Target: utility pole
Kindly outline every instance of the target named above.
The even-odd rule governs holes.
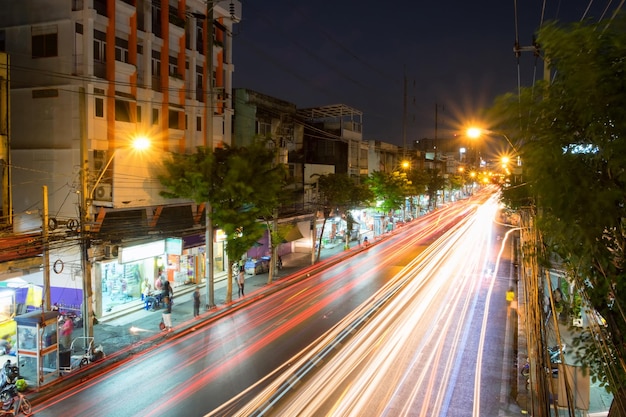
[[[93,327],[92,284],[91,277],[92,271],[91,264],[88,253],[90,244],[89,233],[89,223],[91,222],[89,210],[88,174],[89,168],[89,159],[87,141],[86,118],[86,93],[84,87],[79,87],[79,113],[80,135],[80,155],[81,165],[80,174],[81,184],[79,212],[80,210],[80,231],[79,235],[80,243],[83,294],[82,316],[83,320],[83,337],[93,337]]]
[[[403,161],[406,160],[406,151],[407,147],[406,136],[407,111],[407,85],[406,68],[403,75],[403,121],[402,125],[403,145]]]
[[[214,5],[214,0],[208,0],[206,14],[205,47],[206,73],[205,81],[206,85],[205,111],[206,127],[206,146],[213,151],[213,50],[213,25],[214,15],[213,11]],[[214,254],[213,237],[214,233],[212,221],[212,206],[210,201],[207,201],[205,207],[205,243],[206,247],[205,252],[205,275],[207,292],[206,305],[207,309],[215,307],[214,294],[214,275],[213,264]],[[232,285],[232,280],[229,279],[229,285]]]
[[[42,187],[43,197],[43,215],[42,219],[43,261],[44,268],[43,273],[44,293],[43,306],[42,311],[51,311],[50,286],[50,267],[49,244],[49,237],[48,233],[49,229],[49,214],[48,193],[48,189],[45,185]]]

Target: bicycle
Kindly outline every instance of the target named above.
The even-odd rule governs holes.
[[[12,397],[2,403],[2,408],[0,408],[0,416],[18,416],[20,412],[27,416],[32,415],[32,407],[30,401],[20,392],[15,389]]]

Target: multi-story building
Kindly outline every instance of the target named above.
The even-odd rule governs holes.
[[[14,233],[42,230],[42,216],[50,216],[49,266],[22,279],[40,284],[49,272],[52,303],[62,303],[80,309],[91,302],[84,294],[94,292],[93,306],[96,317],[103,317],[126,301],[138,298],[141,279],[153,280],[160,268],[174,284],[197,280],[204,275],[203,205],[163,199],[155,171],[166,152],[186,152],[200,145],[214,147],[231,142],[232,27],[241,17],[240,1],[164,0],[27,0],[13,3],[0,14],[0,46],[11,58],[11,142]],[[223,270],[227,266],[223,246],[216,244],[214,268]],[[141,154],[130,146],[138,136],[147,137],[151,147]],[[48,195],[42,195],[42,186],[47,185]],[[48,200],[47,210],[42,202]]]
[[[277,224],[289,225],[290,229],[278,250],[279,255],[297,251],[308,251],[312,250],[310,225],[313,218],[311,203],[304,200],[304,162],[302,157],[304,125],[297,120],[297,110],[295,104],[248,89],[240,88],[234,90],[234,108],[235,112],[233,138],[233,146],[245,146],[256,138],[268,139],[275,150],[277,163],[285,164],[288,168],[289,176],[284,192],[289,194],[288,203],[277,209]],[[267,254],[270,247],[267,233],[259,244],[248,252],[248,256],[253,258]]]
[[[375,140],[367,141],[369,146],[368,155],[368,173],[378,172],[391,173],[399,169],[402,161],[401,160],[403,155],[402,148],[397,145]]]
[[[326,164],[332,166],[334,173],[346,173],[350,176],[357,179],[368,175],[368,144],[363,141],[362,129],[363,129],[362,112],[343,104],[337,104],[298,110],[298,115],[305,124],[304,140],[305,152],[305,159],[307,164]]]

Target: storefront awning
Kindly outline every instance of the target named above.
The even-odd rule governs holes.
[[[297,224],[295,224],[290,226],[290,228],[285,235],[283,242],[290,242],[304,238]]]

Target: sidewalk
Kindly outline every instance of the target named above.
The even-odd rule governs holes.
[[[335,264],[364,249],[356,242],[350,242],[350,249],[345,250],[342,243],[322,248],[319,262],[311,266],[311,253],[291,253],[283,256],[283,267],[273,279],[272,284],[268,285],[268,273],[253,275],[245,274],[245,296],[241,299],[237,297],[237,286],[233,281],[233,301],[226,305],[227,274],[221,274],[215,277],[214,290],[214,301],[216,306],[208,310],[201,306],[200,318],[194,318],[192,295],[196,285],[174,288],[174,303],[172,307],[172,331],[167,333],[159,330],[163,309],[148,312],[143,308],[144,304],[140,301],[129,303],[122,314],[94,325],[94,340],[96,346],[101,345],[106,356],[104,360],[64,373],[54,381],[38,389],[29,390],[28,397],[34,404],[89,377],[108,367],[120,365],[137,354],[165,342],[174,335],[193,331],[195,326],[204,321],[224,314],[228,311],[241,305],[240,301],[278,290],[292,282],[303,278],[308,274]],[[206,300],[206,284],[200,284],[202,301]],[[74,329],[74,338],[82,336],[83,329]]]
[[[104,321],[94,325],[94,339],[96,344],[101,344],[106,355],[110,356],[124,346],[132,345],[143,340],[149,339],[153,334],[160,334],[159,326],[164,309],[153,311],[145,311],[143,302],[136,301],[127,309],[126,313],[115,318]],[[180,330],[186,327],[195,325],[198,320],[210,318],[214,314],[233,307],[241,300],[237,294],[238,288],[233,275],[233,286],[232,303],[226,305],[227,285],[228,276],[225,272],[215,277],[214,290],[214,299],[215,307],[207,311],[204,301],[206,300],[206,283],[199,284],[202,303],[200,314],[200,319],[194,319],[192,294],[197,285],[181,286],[174,288],[174,296],[172,310],[172,319],[173,331]],[[311,268],[311,253],[298,253],[283,255],[283,267],[273,279],[272,283],[275,284],[297,278],[300,272]],[[253,296],[259,292],[272,291],[280,285],[268,285],[268,272],[256,275],[245,274],[245,299]],[[351,250],[345,251],[341,243],[334,246],[322,248],[320,255],[320,262],[313,267],[327,266],[330,261],[336,257],[343,259],[343,255],[353,254],[358,248],[358,242],[351,242]],[[82,329],[76,329],[76,333]]]

